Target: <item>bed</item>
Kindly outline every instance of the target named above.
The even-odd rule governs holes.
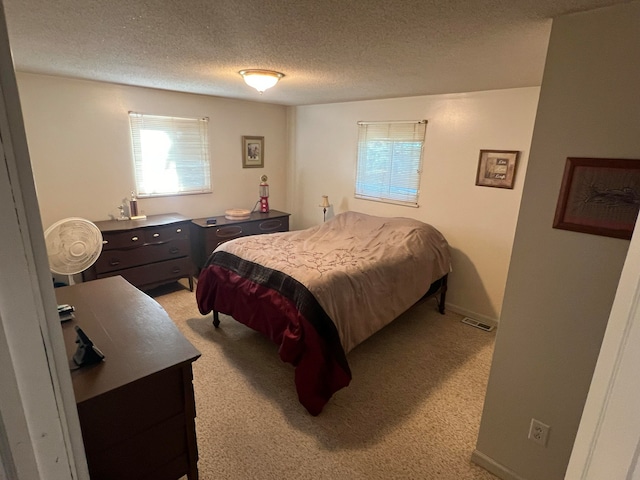
[[[350,211],[339,214],[320,225],[303,230],[242,237],[220,244],[211,255],[199,275],[196,291],[196,299],[200,313],[206,315],[213,312],[214,326],[219,327],[219,313],[223,313],[265,335],[278,345],[280,359],[295,366],[295,383],[300,403],[313,415],[318,415],[334,393],[350,383],[351,373],[346,357],[348,352],[392,321],[418,301],[426,296],[438,295],[438,309],[443,313],[448,274],[450,270],[450,255],[447,241],[439,231],[432,226],[413,219],[397,217],[378,217]]]

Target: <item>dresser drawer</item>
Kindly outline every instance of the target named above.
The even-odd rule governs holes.
[[[142,246],[146,244],[164,242],[176,239],[189,239],[189,232],[188,223],[183,224],[177,224],[165,226],[159,226],[136,229],[118,232],[103,232],[103,250],[134,248]]]
[[[78,404],[78,413],[83,426],[82,431],[88,454],[97,451],[105,451],[113,447],[117,439],[133,437],[157,425],[185,412],[185,387],[191,387],[188,369],[174,368],[168,370],[162,375],[153,375]],[[149,408],[150,395],[154,400],[153,409]]]
[[[255,234],[260,234],[278,232],[284,232],[289,230],[289,217],[275,218],[261,221],[254,224],[255,230]]]
[[[237,238],[252,235],[289,231],[289,213],[273,210],[266,213],[252,212],[249,219],[238,221],[231,221],[222,216],[204,218],[192,220],[191,252],[198,270],[202,268],[213,251],[222,243]]]
[[[165,283],[169,281],[185,277],[190,277],[193,273],[193,265],[190,257],[183,257],[177,259],[164,261],[110,272],[99,273],[96,278],[102,278],[117,275],[121,275],[129,282],[138,287]]]
[[[134,248],[144,245],[145,241],[144,236],[144,231],[140,229],[138,230],[131,230],[119,232],[102,232],[103,240],[103,251],[115,249]]]
[[[138,480],[142,479],[165,480],[174,480],[182,478],[184,472],[188,471],[189,466],[187,454],[188,450],[188,445],[187,441],[189,433],[184,424],[188,421],[182,414],[152,427],[136,436],[128,437],[108,450],[86,453],[91,480]],[[176,460],[180,461],[180,465],[173,465]]]
[[[118,249],[113,249],[104,251],[96,262],[95,268],[98,274],[137,266],[160,261],[187,256],[190,254],[190,240],[186,238],[155,244],[147,244],[142,248]]]
[[[211,229],[206,231],[206,243],[205,247],[206,251],[211,252],[219,245],[227,241],[249,235],[252,235],[252,224],[234,224],[215,228],[215,230]]]
[[[219,227],[214,230],[209,232],[210,235],[222,241],[222,242],[236,238],[248,235],[250,231],[251,224],[235,224],[231,225]]]
[[[210,253],[218,246],[226,241],[245,236],[269,233],[288,231],[289,227],[288,217],[269,219],[258,222],[249,222],[241,224],[237,224],[220,227],[214,230],[207,230],[206,250]]]
[[[158,227],[148,228],[144,230],[144,234],[145,242],[151,244],[160,242],[164,242],[176,239],[185,240],[183,239],[189,240],[189,228],[188,224],[179,224],[177,225],[173,225]]]
[[[137,480],[146,478],[174,480],[181,477],[188,469],[189,438],[195,415],[191,365],[184,367],[173,367],[138,380],[78,404],[78,410],[91,480]],[[163,351],[158,351],[157,355],[164,355]]]

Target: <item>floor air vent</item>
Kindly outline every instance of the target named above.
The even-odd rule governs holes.
[[[461,320],[463,324],[464,323],[480,329],[486,331],[492,331],[494,328],[494,326],[483,323],[469,317],[465,317]]]

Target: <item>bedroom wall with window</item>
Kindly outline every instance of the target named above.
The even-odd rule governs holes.
[[[328,195],[331,205],[328,217],[350,209],[374,215],[412,217],[434,225],[446,236],[452,249],[453,266],[447,300],[451,308],[480,320],[499,320],[507,275],[540,88],[527,88],[446,95],[439,95],[297,107],[291,112],[290,121],[295,139],[292,149],[293,164],[290,170],[289,196],[298,227],[307,227],[322,222],[321,195]],[[424,159],[418,208],[354,199],[358,128],[357,121],[422,120],[428,120],[424,150]],[[517,150],[521,152],[513,189],[494,188],[475,185],[480,149]]]
[[[123,199],[129,196],[135,185],[128,112],[133,111],[168,116],[209,117],[209,132],[212,193],[144,199],[139,199],[139,208],[146,214],[177,212],[193,218],[222,214],[229,208],[252,209],[258,198],[258,185],[262,174],[268,174],[270,187],[270,205],[272,209],[286,210],[287,148],[286,107],[261,103],[135,87],[18,72],[17,77],[26,130],[44,229],[64,217],[77,216],[96,221],[119,215],[117,207]],[[265,136],[265,168],[242,168],[241,139],[243,135]]]

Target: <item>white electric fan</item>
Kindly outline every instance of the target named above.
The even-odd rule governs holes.
[[[68,276],[69,285],[74,284],[73,275],[80,273],[90,267],[98,258],[102,250],[103,240],[101,232],[95,224],[88,220],[76,217],[70,217],[59,221],[47,228],[44,234],[50,269],[54,273]]]

